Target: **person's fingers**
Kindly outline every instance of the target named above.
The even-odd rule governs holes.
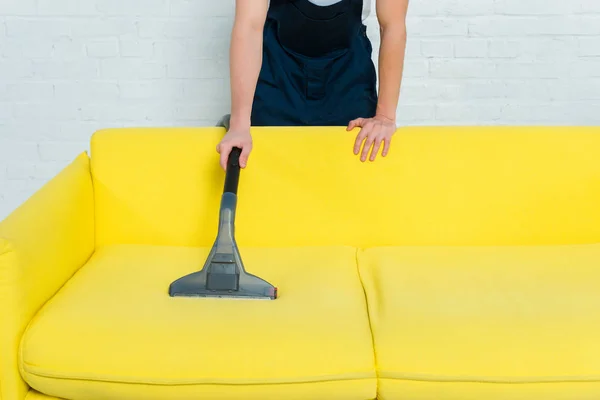
[[[224,144],[221,146],[220,159],[220,164],[224,171],[226,169],[228,161],[229,155],[232,149],[232,145],[228,144]]]
[[[249,144],[244,144],[242,148],[242,152],[241,152],[239,160],[241,168],[245,168],[247,164],[250,152],[251,152],[251,145]]]
[[[368,127],[362,127],[355,140],[354,149],[354,154],[357,155],[359,154],[361,146],[364,140],[367,136],[369,132],[369,131]]]
[[[366,138],[363,148],[361,156],[361,161],[365,162],[367,158],[372,145],[377,134],[377,131],[374,129],[369,132],[369,133]]]
[[[382,152],[382,157],[386,157],[389,151],[391,144],[391,138],[386,138],[384,142],[384,146]]]
[[[382,139],[381,135],[379,135],[375,138],[372,153],[371,151],[370,161],[374,161],[379,152],[383,137]]]
[[[347,131],[350,131],[355,128],[360,126],[361,128],[364,124],[365,119],[363,118],[358,118],[353,120],[348,124]]]

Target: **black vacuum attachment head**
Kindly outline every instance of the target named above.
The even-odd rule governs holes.
[[[233,148],[229,157],[226,172],[225,183],[221,203],[217,237],[202,270],[189,274],[171,283],[168,294],[172,297],[206,297],[252,299],[268,299],[273,300],[277,298],[277,288],[261,278],[246,272],[234,237],[235,215],[237,200],[237,190],[240,172],[239,159],[241,152],[240,148]]]

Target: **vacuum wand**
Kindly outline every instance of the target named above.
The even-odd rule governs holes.
[[[234,147],[231,151],[228,160],[226,168],[226,172],[224,188],[224,193],[232,193],[237,195],[240,173],[240,167],[239,160],[241,153],[241,148]]]
[[[244,267],[235,238],[234,230],[238,188],[240,173],[239,158],[242,150],[234,146],[229,156],[226,168],[226,173],[219,215],[219,223],[217,237],[202,270],[187,275],[171,283],[169,290],[169,296],[194,297],[240,298],[251,299],[269,299],[273,300],[277,298],[277,288],[261,278],[247,272]]]

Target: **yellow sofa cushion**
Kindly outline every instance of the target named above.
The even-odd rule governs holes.
[[[167,292],[170,282],[201,267],[208,253],[208,248],[164,247],[124,245],[101,248],[92,258],[35,317],[25,334],[21,346],[20,366],[23,376],[35,390],[58,397],[106,400],[170,399],[290,399],[307,400],[316,399],[365,400],[374,398],[376,391],[375,365],[365,297],[356,266],[356,249],[347,247],[283,248],[242,248],[242,257],[248,269],[278,286],[281,295],[276,301],[182,298],[170,298]]]
[[[359,254],[360,273],[364,282],[373,332],[380,384],[379,391],[382,400],[403,398],[447,400],[512,399],[549,399],[584,398],[600,388],[600,261],[600,244],[591,245],[479,247],[394,247],[366,249]],[[509,384],[520,384],[521,390],[508,388]]]
[[[413,127],[398,129],[388,157],[364,163],[351,151],[358,130],[349,133],[342,127],[265,127],[253,129],[254,148],[248,166],[241,174],[236,235],[241,246],[314,246],[349,245],[361,247],[404,245],[562,244],[600,241],[600,161],[600,127]],[[92,162],[97,208],[97,244],[134,243],[203,246],[212,244],[217,226],[218,206],[224,178],[215,148],[224,132],[218,128],[122,128],[96,132],[92,142]]]

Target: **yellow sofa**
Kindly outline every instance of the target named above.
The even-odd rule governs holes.
[[[600,399],[600,127],[414,127],[398,129],[389,157],[363,163],[351,152],[356,133],[336,128],[254,128],[254,150],[240,180],[236,235],[246,267],[280,288],[276,301],[170,298],[167,292],[171,281],[201,268],[216,234],[219,202],[224,178],[215,149],[224,128],[128,128],[100,130],[93,135],[90,156],[84,152],[0,224],[0,400],[156,400],[160,399],[261,400],[500,400]]]

